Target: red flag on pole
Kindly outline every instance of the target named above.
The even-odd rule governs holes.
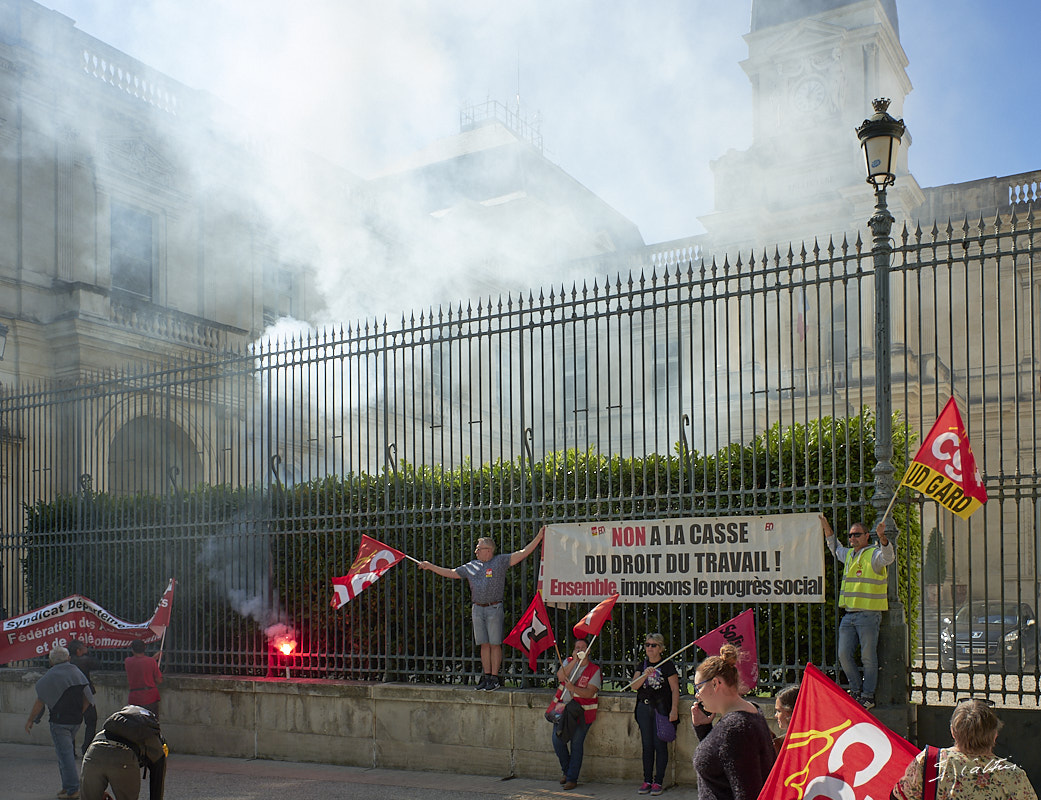
[[[406,557],[405,554],[366,535],[362,535],[358,555],[346,575],[332,578],[334,595],[331,602],[332,608],[337,608],[354,598],[376,581],[393,566]]]
[[[614,606],[620,595],[616,593],[600,603],[586,614],[573,628],[574,637],[598,636],[605,622],[609,620]]]
[[[167,588],[160,600],[152,619],[147,624],[150,629],[159,636],[163,636],[170,623],[174,591],[176,584],[176,580],[170,579]]]
[[[749,691],[756,688],[758,679],[758,664],[754,610],[749,608],[729,621],[695,640],[695,644],[710,655],[717,655],[722,645],[729,643],[748,654],[746,658],[738,662],[738,670],[742,681]]]
[[[533,600],[526,611],[517,624],[503,641],[507,644],[520,650],[527,655],[530,669],[535,670],[538,657],[546,650],[554,646],[555,640],[546,608],[540,593],[537,592]]]
[[[812,664],[807,664],[783,747],[759,796],[759,800],[802,800],[806,798],[840,798],[855,800],[886,798],[919,750],[884,726]]]
[[[908,468],[901,483],[926,495],[962,518],[967,518],[987,501],[987,494],[970,447],[967,433],[953,396],[947,403]]]

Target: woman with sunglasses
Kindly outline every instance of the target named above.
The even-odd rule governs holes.
[[[769,774],[775,759],[773,736],[760,709],[742,697],[743,691],[737,666],[742,653],[734,645],[724,644],[719,655],[707,657],[698,667],[695,674],[695,694],[697,701],[691,708],[691,720],[699,740],[693,759],[697,780],[699,800],[756,800]],[[720,715],[713,725],[715,715]]]
[[[911,762],[891,793],[893,800],[923,800],[923,789],[927,783],[934,783],[936,800],[1036,800],[1037,796],[1024,771],[1013,763],[996,756],[993,751],[1001,725],[988,700],[966,699],[958,702],[951,717],[950,730],[955,746],[947,748],[927,748]],[[933,750],[933,756],[927,764],[927,750]]]
[[[638,794],[650,794],[656,796],[662,793],[666,767],[668,762],[668,743],[658,737],[655,712],[666,715],[674,725],[678,722],[679,710],[679,678],[674,662],[664,660],[664,637],[659,633],[651,633],[644,638],[645,657],[634,672],[632,685],[637,691],[637,701],[634,714],[641,733],[643,770],[643,782],[638,790]]]

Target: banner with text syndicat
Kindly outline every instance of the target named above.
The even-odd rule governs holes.
[[[129,647],[132,641],[139,639],[147,643],[159,640],[170,623],[174,590],[177,581],[171,579],[152,617],[144,623],[130,623],[116,617],[93,601],[81,595],[73,595],[21,615],[0,621],[0,663],[30,659],[45,655],[56,646],[66,647],[71,639],[79,639],[91,649],[113,649]]]
[[[820,519],[816,512],[772,515],[648,520],[617,520],[547,525],[544,543],[542,593],[546,603],[595,602],[618,592],[620,602],[686,603],[746,600],[753,603],[824,602],[824,550]]]

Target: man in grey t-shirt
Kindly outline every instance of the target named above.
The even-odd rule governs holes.
[[[454,569],[437,566],[427,561],[420,562],[419,567],[451,579],[468,579],[472,592],[472,617],[475,643],[480,646],[483,675],[476,688],[482,690],[493,690],[499,688],[502,684],[498,674],[501,669],[504,613],[503,604],[506,570],[527,558],[542,541],[545,530],[541,529],[527,547],[509,554],[495,554],[496,547],[492,538],[484,537],[479,539],[475,548],[475,559]]]

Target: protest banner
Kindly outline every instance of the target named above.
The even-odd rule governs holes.
[[[617,520],[547,525],[544,543],[542,591],[546,603],[590,602],[617,593],[621,603],[642,602],[674,603],[746,600],[756,603],[824,602],[824,558],[819,517],[816,513],[647,520]]]
[[[67,646],[70,639],[78,639],[92,649],[115,649],[128,647],[133,640],[141,640],[147,643],[158,641],[164,634],[169,624],[176,581],[171,579],[153,615],[147,622],[136,624],[120,620],[89,599],[80,595],[73,595],[22,615],[3,620],[0,630],[0,663],[30,659],[44,655],[57,646]]]

